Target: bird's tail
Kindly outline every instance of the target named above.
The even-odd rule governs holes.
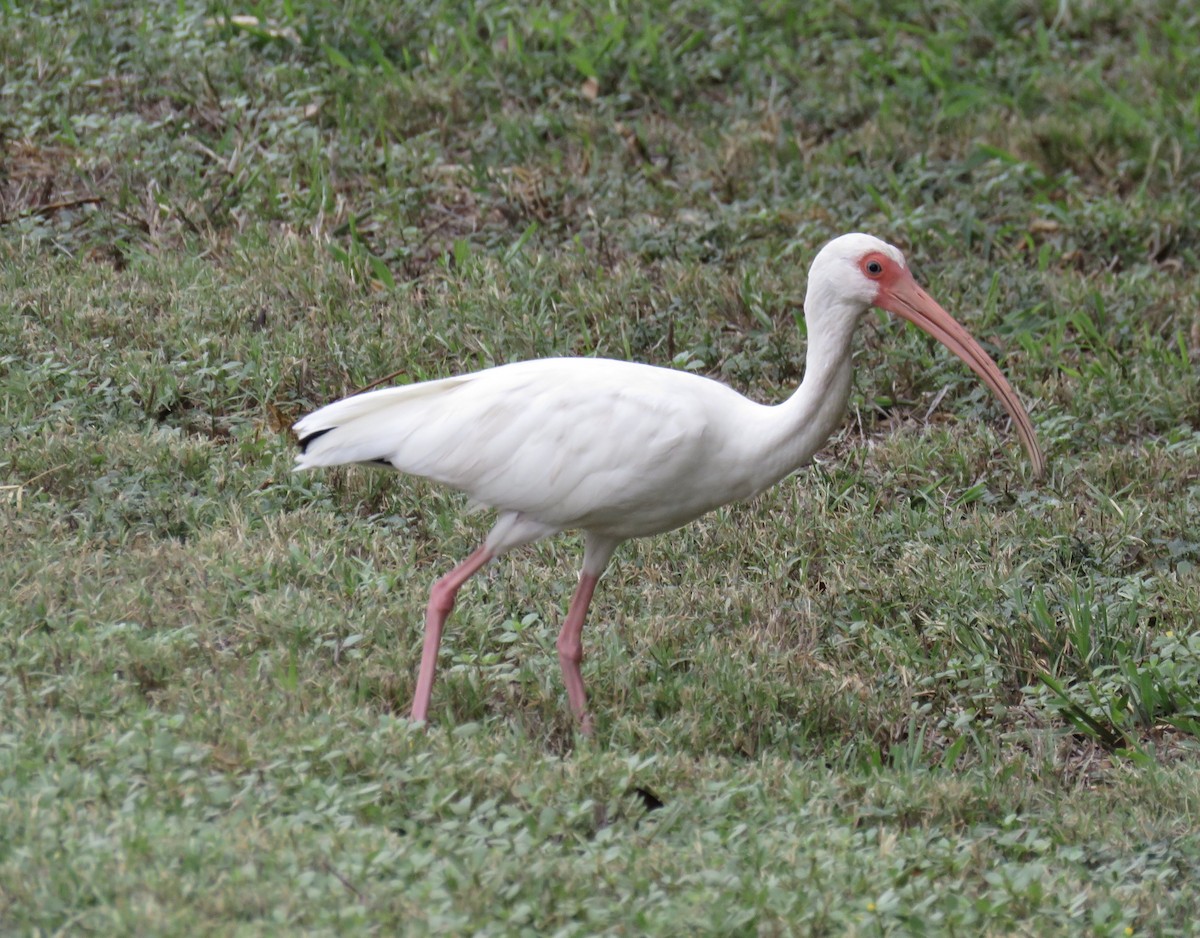
[[[405,386],[381,389],[349,397],[327,405],[300,419],[292,427],[298,438],[300,450],[293,467],[298,470],[322,466],[378,462],[395,450],[397,442],[410,432],[415,413],[410,405],[429,402],[430,396],[440,396],[462,382],[459,377]]]

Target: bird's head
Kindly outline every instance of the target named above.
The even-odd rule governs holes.
[[[979,343],[913,279],[901,250],[868,234],[852,233],[833,239],[822,248],[811,265],[805,305],[811,343],[816,332],[829,337],[844,336],[846,341],[864,312],[872,306],[882,308],[911,322],[949,348],[971,368],[997,396],[1013,419],[1013,423],[1032,461],[1035,477],[1044,473],[1045,462],[1030,419],[1011,386]]]

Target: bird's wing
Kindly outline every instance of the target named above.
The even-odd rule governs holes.
[[[297,468],[356,462],[381,462],[459,489],[481,504],[524,513],[554,527],[592,527],[625,520],[664,501],[679,504],[678,490],[704,461],[708,395],[736,395],[725,386],[677,371],[596,359],[549,359],[504,366],[456,378],[370,392],[331,404],[300,420],[295,427],[304,451],[297,457]]]

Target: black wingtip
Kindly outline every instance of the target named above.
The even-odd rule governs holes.
[[[331,427],[322,429],[301,438],[298,442],[301,453],[305,453],[309,445],[314,441],[335,428]]]

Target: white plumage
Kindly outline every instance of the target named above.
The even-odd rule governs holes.
[[[524,516],[529,522],[551,530],[585,529],[623,539],[672,529],[725,502],[753,495],[778,478],[762,464],[773,409],[753,402],[720,383],[687,372],[611,360],[558,358],[513,363],[460,377],[370,392],[334,403],[299,421],[295,430],[303,437],[329,430],[311,441],[297,460],[298,469],[354,462],[384,462],[403,472],[422,476],[464,492],[479,504]],[[760,435],[738,454],[723,454],[713,446],[729,434],[761,427]]]
[[[556,358],[515,363],[461,376],[368,392],[325,406],[295,423],[302,449],[295,465],[302,469],[351,463],[379,463],[450,486],[500,513],[485,545],[434,586],[427,615],[425,649],[413,709],[414,719],[426,719],[441,631],[460,585],[489,560],[513,548],[565,530],[580,529],[587,534],[580,585],[559,638],[560,659],[573,711],[589,729],[579,665],[582,622],[597,580],[619,541],[673,529],[720,505],[752,496],[810,460],[843,416],[851,385],[851,339],[860,315],[873,304],[892,310],[941,340],[967,362],[1003,400],[1040,474],[1043,461],[1028,417],[996,367],[968,334],[914,283],[899,250],[870,236],[852,233],[828,243],[811,266],[806,304],[809,344],[806,373],[800,388],[786,401],[773,407],[755,403],[720,383],[691,373],[613,360]]]

